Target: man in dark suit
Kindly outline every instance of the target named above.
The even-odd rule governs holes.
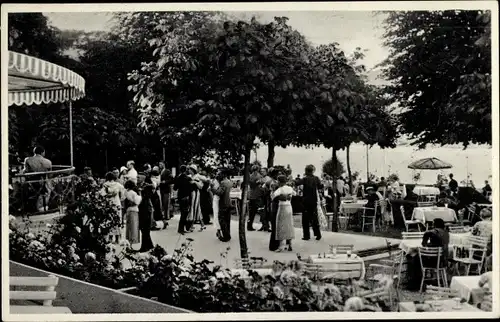
[[[449,174],[449,176],[450,180],[448,185],[450,190],[452,191],[453,195],[456,195],[458,191],[458,183],[454,178],[453,174]]]
[[[305,177],[296,180],[295,185],[298,186],[303,185],[303,211],[302,216],[303,240],[310,240],[310,227],[311,225],[317,241],[321,239],[321,234],[317,215],[318,195],[318,190],[322,189],[323,185],[318,177],[314,175],[315,168],[312,164],[305,167]]]
[[[174,188],[177,192],[178,203],[180,210],[180,217],[178,229],[178,233],[183,234],[187,232],[191,227],[191,223],[187,223],[187,218],[189,213],[190,207],[190,197],[192,192],[194,188],[191,182],[191,178],[187,175],[187,166],[183,165],[180,168],[179,174],[174,180]]]

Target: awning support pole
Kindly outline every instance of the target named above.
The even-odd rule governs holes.
[[[69,124],[70,134],[69,132],[70,138],[70,164],[72,168],[73,166],[73,126],[72,121],[73,123],[72,116],[72,102],[70,97],[69,104]]]

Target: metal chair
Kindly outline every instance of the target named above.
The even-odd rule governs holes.
[[[424,232],[402,232],[402,239],[422,239],[424,235]]]
[[[432,280],[436,279],[439,287],[441,287],[441,280],[446,288],[448,285],[447,281],[446,268],[442,266],[442,255],[443,249],[440,247],[418,247],[418,252],[420,260],[421,266],[422,276],[420,288],[420,292],[424,291],[423,290],[424,282],[427,280]],[[426,260],[431,259],[433,263],[435,260],[436,266],[434,267],[427,267],[424,259]],[[435,273],[436,277],[435,278],[431,276],[429,279],[427,276],[426,272]]]
[[[468,239],[468,245],[457,245],[453,247],[453,261],[455,265],[456,272],[460,275],[460,265],[464,265],[466,269],[465,274],[467,277],[470,273],[471,265],[476,265],[477,267],[475,273],[480,274],[486,257],[488,240],[486,238],[478,236],[470,236]]]
[[[433,202],[417,202],[417,206],[420,207],[431,207],[435,206],[435,203]]]
[[[420,226],[420,222],[416,220],[407,220],[405,216],[405,213],[404,206],[400,206],[401,215],[407,232],[409,231],[409,226],[412,225],[417,225],[418,230],[419,232],[421,231]]]
[[[370,225],[373,227],[372,230],[374,233],[376,230],[376,223],[377,211],[380,207],[380,205],[379,201],[376,201],[374,207],[375,208],[362,207],[363,211],[362,218],[362,232],[364,232],[364,229],[366,225]],[[373,215],[367,215],[367,210],[373,210]]]
[[[454,234],[462,233],[466,233],[467,231],[465,227],[463,226],[450,226],[452,225],[448,226],[449,233],[456,233]]]

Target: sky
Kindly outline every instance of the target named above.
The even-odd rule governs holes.
[[[347,55],[351,53],[358,47],[366,50],[363,62],[367,68],[370,82],[374,84],[380,84],[384,81],[377,78],[378,72],[374,67],[388,56],[388,50],[382,44],[383,25],[383,16],[371,11],[256,11],[247,11],[245,12],[227,12],[233,15],[245,19],[249,19],[253,16],[264,22],[269,22],[276,16],[285,16],[289,18],[289,24],[303,34],[309,40],[315,45],[337,42]],[[106,31],[111,27],[109,13],[101,12],[93,13],[89,12],[69,13],[43,13],[48,17],[51,24],[56,27],[63,30]]]

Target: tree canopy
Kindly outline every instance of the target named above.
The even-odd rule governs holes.
[[[462,144],[466,147],[469,143],[491,144],[491,54],[490,13],[470,10],[448,10],[446,11],[404,11],[390,12],[385,22],[385,45],[390,48],[390,54],[383,64],[384,75],[391,83],[386,89],[393,102],[398,104],[401,111],[399,118],[402,132],[414,139],[413,143],[422,148],[429,144]]]

